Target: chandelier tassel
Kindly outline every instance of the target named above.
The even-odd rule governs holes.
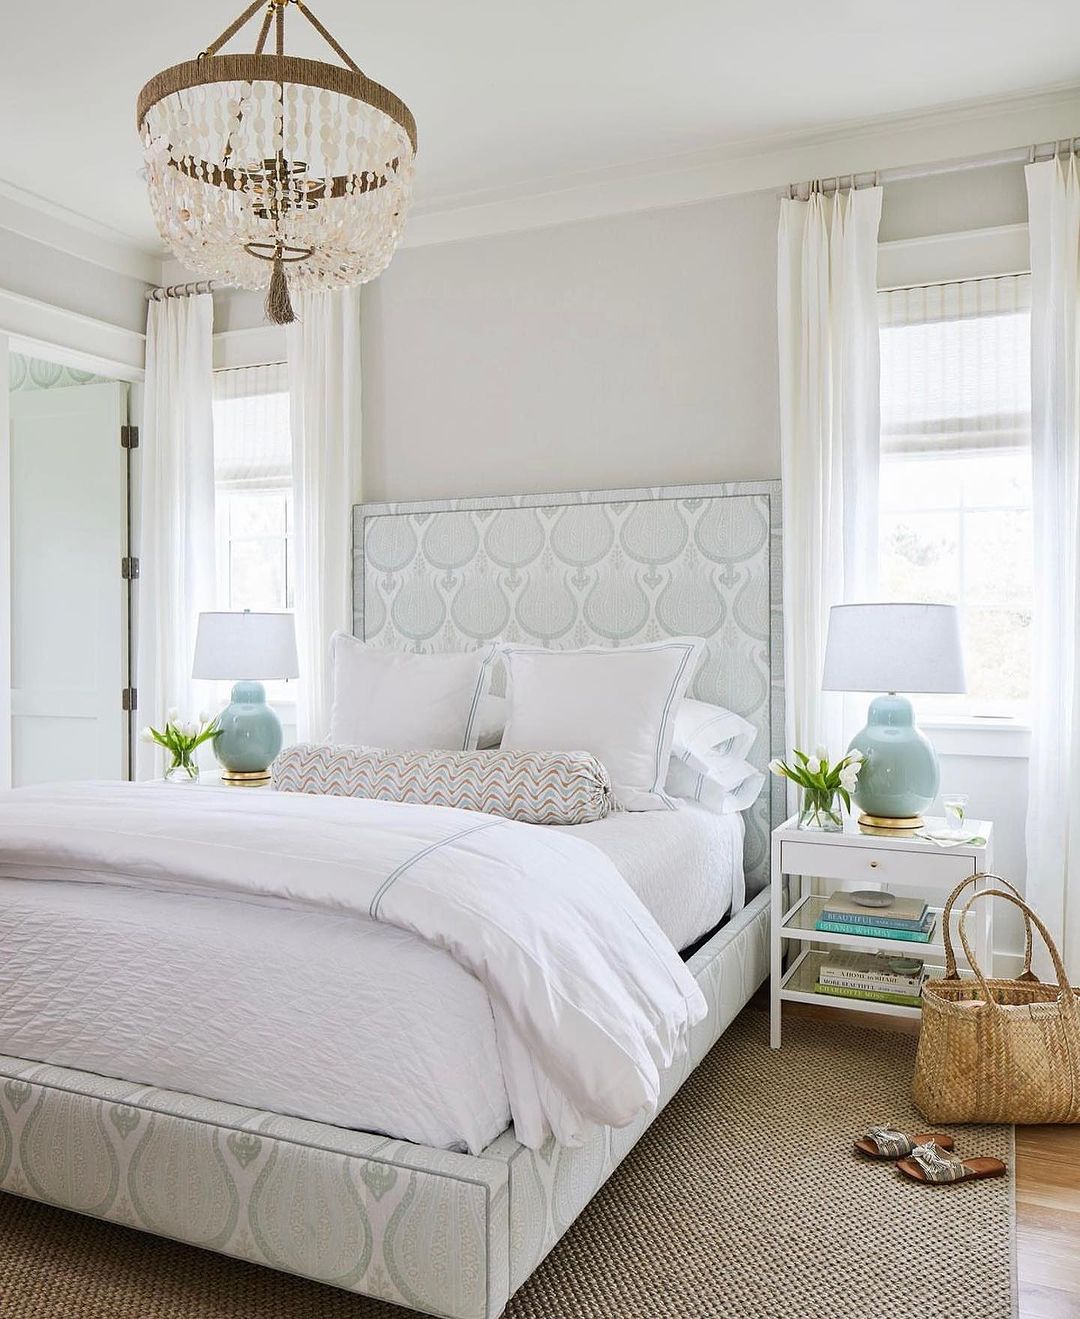
[[[269,322],[278,325],[286,325],[295,322],[296,318],[291,300],[280,247],[273,258],[271,278],[265,303],[265,313]]]

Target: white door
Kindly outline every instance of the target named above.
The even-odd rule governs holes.
[[[127,666],[127,587],[122,575],[122,557],[127,554],[127,465],[120,432],[127,417],[127,385],[110,382],[11,394],[11,763],[13,785],[62,780],[126,777],[127,717],[121,705]]]

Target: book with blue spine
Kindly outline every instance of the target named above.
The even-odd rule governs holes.
[[[830,920],[826,920],[824,911],[814,925],[817,931],[847,935],[853,937],[868,937],[924,943],[929,942],[936,923],[936,915],[932,912],[928,912],[920,928],[916,929],[888,927],[876,924],[866,923],[859,924]]]

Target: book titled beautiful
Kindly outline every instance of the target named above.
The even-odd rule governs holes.
[[[920,930],[924,928],[928,912],[928,905],[923,899],[894,897],[887,907],[868,907],[853,901],[850,894],[844,891],[835,891],[825,902],[820,918],[835,923],[847,923],[902,930]]]

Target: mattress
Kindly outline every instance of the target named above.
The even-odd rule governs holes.
[[[511,1120],[490,1003],[482,985],[445,952],[402,930],[345,915],[152,890],[0,879],[0,1053],[447,1148],[480,1152]],[[678,811],[620,815],[571,830],[607,854],[677,947],[692,942],[743,901],[741,820],[688,805]]]

